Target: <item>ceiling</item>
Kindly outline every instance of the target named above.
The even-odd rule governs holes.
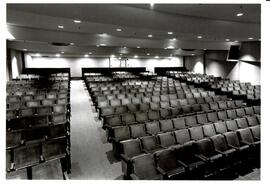
[[[243,5],[235,4],[155,4],[152,6],[149,4],[7,4],[7,30],[16,38],[7,42],[9,48],[20,50],[31,53],[43,53],[47,55],[54,55],[61,52],[68,56],[74,56],[88,54],[101,57],[113,55],[125,57],[137,55],[140,57],[152,57],[157,55],[164,57],[182,55],[201,54],[204,49],[210,49],[225,50],[229,49],[230,45],[240,44],[241,41],[250,41],[260,39],[260,18],[261,12],[259,4],[247,4]],[[59,46],[51,45],[52,42],[72,44],[67,46]],[[244,15],[239,17],[235,15],[241,11]],[[82,23],[74,23],[74,20],[80,20]],[[167,33],[172,31],[172,35]],[[230,42],[225,40],[230,38]],[[58,26],[64,26],[60,29]]]

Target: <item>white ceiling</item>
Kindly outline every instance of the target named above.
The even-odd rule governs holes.
[[[135,55],[144,56],[149,52],[151,56],[158,55],[162,56],[200,54],[203,49],[217,49],[221,50],[228,49],[231,44],[240,44],[233,42],[227,42],[224,40],[228,38],[232,41],[248,41],[249,36],[256,40],[260,39],[260,4],[254,4],[243,5],[233,4],[155,4],[153,8],[148,4],[129,4],[125,5],[115,4],[7,4],[7,23],[9,32],[17,39],[8,42],[8,47],[20,50],[26,49],[30,52],[53,53],[64,51],[68,55],[79,55],[91,52],[96,56],[108,56],[112,54],[116,55],[129,56]],[[71,43],[75,44],[63,47],[50,45],[52,42]],[[74,19],[82,20],[80,24],[73,23]],[[245,14],[241,17],[235,15],[240,11]],[[185,51],[181,49],[197,49],[194,51]],[[63,25],[64,29],[59,29],[57,25]],[[151,38],[147,37],[148,33],[154,36]],[[116,31],[117,28],[122,28],[121,32]],[[96,47],[101,44],[106,44],[106,46]],[[164,49],[167,47],[172,47],[175,49]],[[168,35],[169,30],[174,35]],[[199,35],[203,37],[200,39],[196,38]],[[176,37],[176,41],[171,39]]]

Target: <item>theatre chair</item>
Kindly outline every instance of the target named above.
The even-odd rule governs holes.
[[[122,119],[122,124],[125,125],[131,125],[136,123],[135,116],[133,113],[124,113],[126,114],[122,114],[121,117],[122,118],[121,121]]]
[[[134,157],[132,160],[132,173],[130,176],[132,180],[161,180],[163,179],[162,175],[158,172],[155,166],[155,162],[152,154],[144,154]]]
[[[154,135],[155,135],[161,132],[160,128],[159,123],[158,121],[152,121],[154,122],[149,122],[145,123],[146,130],[147,134]]]
[[[204,135],[206,137],[210,137],[216,135],[216,132],[213,124],[206,124],[208,125],[204,125],[202,126]]]
[[[186,126],[190,127],[194,127],[199,126],[197,122],[196,116],[195,115],[193,116],[186,116],[185,119]]]
[[[184,117],[178,117],[180,118],[175,118],[171,121],[173,121],[173,125],[176,130],[185,129],[186,128],[185,121]]]
[[[51,141],[46,141],[42,143],[42,158],[40,159],[47,161],[52,159],[56,159],[63,158],[66,156],[67,148],[67,139],[65,138],[58,138],[60,139],[49,140]]]
[[[175,142],[175,138],[173,132],[167,132],[165,133],[161,133],[157,135],[157,136],[159,140],[160,145],[165,148],[167,148],[171,147],[176,144]]]
[[[222,134],[227,132],[228,130],[225,122],[221,121],[223,122],[218,122],[214,123],[214,126],[217,134]]]
[[[143,151],[147,153],[154,153],[160,150],[164,149],[164,147],[163,147],[159,144],[157,139],[156,136],[144,136],[146,137],[142,137],[140,138],[142,145]]]
[[[235,120],[229,120],[225,122],[227,123],[226,124],[228,131],[234,131],[238,130],[238,128],[237,124]]]
[[[177,179],[181,177],[185,172],[185,167],[179,162],[178,161],[175,154],[173,150],[167,149],[163,150],[162,150],[154,154],[157,166],[157,170],[162,174],[164,179]]]
[[[132,138],[137,138],[142,137],[147,135],[146,131],[145,126],[144,124],[134,124],[129,126],[130,128],[130,133]]]
[[[162,132],[169,132],[174,130],[173,123],[171,119],[166,119],[168,120],[161,120],[159,121],[160,125],[160,128]]]
[[[203,139],[204,137],[203,131],[201,126],[196,126],[198,127],[193,127],[189,128],[190,135],[191,139],[196,141],[199,140]]]
[[[238,128],[247,128],[248,127],[248,123],[246,118],[239,118],[234,120],[236,121],[236,122],[238,126]]]

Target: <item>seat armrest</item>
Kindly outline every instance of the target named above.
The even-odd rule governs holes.
[[[148,151],[149,150],[143,149],[141,150],[145,153],[152,153]]]
[[[245,141],[240,141],[240,143],[247,145],[251,145],[253,144]]]
[[[177,160],[177,162],[186,168],[189,166],[187,165],[183,162],[181,160]]]
[[[234,149],[239,150],[239,148],[232,145],[228,144],[228,146]]]
[[[120,154],[121,159],[124,159],[122,160],[126,162],[126,163],[130,161],[130,160],[126,155],[122,154]]]
[[[160,147],[164,149],[165,149],[167,148],[161,145],[157,145]]]
[[[227,155],[225,153],[219,150],[215,149],[216,152],[223,155]]]
[[[195,154],[195,156],[204,161],[209,161],[209,159],[204,156],[200,154],[201,155]]]
[[[255,137],[254,135],[254,139],[257,141],[260,141],[260,138],[259,137]]]
[[[130,176],[132,180],[140,180],[133,172]]]
[[[163,169],[158,166],[157,165],[156,170],[164,176],[166,175],[166,173]]]

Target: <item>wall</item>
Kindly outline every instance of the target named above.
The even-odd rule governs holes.
[[[207,51],[205,54],[205,73],[209,75],[220,76],[224,78],[228,78],[232,80],[239,80],[242,82],[250,82],[255,85],[260,83],[260,73],[261,69],[260,64],[259,62],[248,62],[244,61],[234,62],[230,62],[226,61],[228,51],[217,50],[213,50],[211,51]],[[199,73],[202,73],[203,66],[203,56],[193,56],[195,57],[188,56],[190,57],[186,57],[186,61],[185,64],[188,70]]]
[[[22,59],[22,53],[19,51],[11,49],[8,49],[7,52],[7,58],[6,69],[6,73],[7,81],[13,79],[11,78],[16,78],[18,76],[22,73],[23,64]]]
[[[125,62],[123,61],[120,62],[118,59],[114,58],[109,62],[109,58],[65,58],[33,57],[27,55],[25,61],[25,67],[28,68],[52,68],[50,67],[57,68],[71,68],[71,76],[74,77],[81,77],[81,68],[83,67],[87,68],[88,67],[109,67],[109,64],[111,64],[110,68],[111,67],[123,67],[125,66]],[[133,58],[126,61],[126,68],[127,67],[146,67],[146,71],[147,70],[154,72],[154,67],[182,67],[183,65],[182,58],[175,58],[175,57],[171,59],[137,59]]]

